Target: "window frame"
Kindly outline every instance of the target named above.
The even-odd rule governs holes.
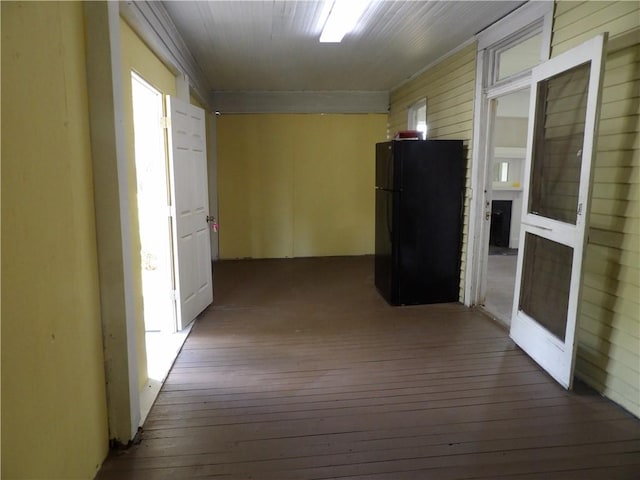
[[[428,133],[427,118],[427,98],[425,97],[418,100],[410,105],[407,110],[407,126],[409,130],[419,130],[418,125],[422,119],[424,120],[425,126],[425,130],[423,133],[424,136],[423,139],[426,139]],[[424,109],[424,119],[419,118],[419,113],[421,109]]]
[[[539,34],[541,35],[541,48],[539,54],[539,64],[548,58],[548,48],[547,50],[544,34],[544,19],[540,18],[523,29],[486,48],[484,53],[487,64],[486,75],[484,79],[484,87],[490,89],[511,83],[518,79],[523,78],[529,79],[531,76],[531,71],[537,64],[500,79],[499,78],[500,55],[506,51],[511,49]]]

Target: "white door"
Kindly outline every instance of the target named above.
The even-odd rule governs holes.
[[[510,334],[513,340],[565,388],[571,388],[575,356],[577,311],[579,302],[582,264],[589,210],[591,175],[599,108],[606,34],[603,34],[533,69],[530,114],[524,184],[522,219],[514,301]]]
[[[177,329],[181,330],[185,327],[213,301],[210,243],[210,234],[207,179],[205,123],[204,110],[167,95],[168,131],[171,199],[172,230],[174,253],[174,281],[177,317]]]

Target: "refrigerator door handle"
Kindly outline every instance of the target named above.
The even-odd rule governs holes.
[[[389,239],[392,241],[393,240],[392,235],[392,222],[393,214],[392,216],[393,201],[389,201],[391,196],[391,200],[393,200],[392,196],[387,194],[386,198],[386,202],[387,230],[389,235]]]

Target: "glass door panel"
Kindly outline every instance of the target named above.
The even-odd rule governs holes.
[[[528,209],[530,213],[574,224],[576,223],[584,137],[586,106],[589,82],[590,64],[584,64],[542,81],[538,85],[538,108],[534,134],[534,152],[531,170],[531,186]]]
[[[521,285],[519,309],[532,318],[538,319],[539,323],[559,339],[564,341],[567,322],[568,302],[572,269],[573,249],[569,247],[530,233],[526,233],[525,238],[522,276],[524,280]]]

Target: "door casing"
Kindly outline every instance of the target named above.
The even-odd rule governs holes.
[[[490,210],[492,184],[490,158],[491,132],[488,128],[492,114],[490,107],[492,100],[502,95],[528,87],[530,83],[530,72],[519,74],[492,87],[488,86],[489,70],[491,66],[489,59],[491,48],[509,38],[529,29],[539,23],[542,34],[541,60],[549,59],[553,16],[553,2],[529,2],[478,35],[478,43],[476,69],[476,81],[473,128],[471,176],[470,206],[464,292],[464,305],[469,306],[477,306],[485,297],[487,261],[490,222],[485,218],[486,210]]]

